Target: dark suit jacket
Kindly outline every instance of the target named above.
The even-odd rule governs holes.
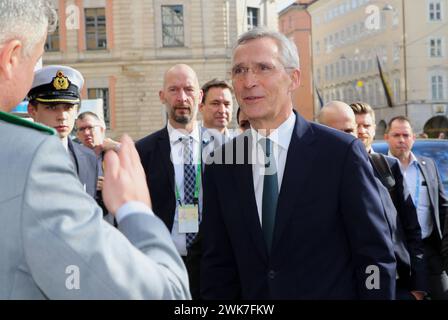
[[[171,232],[173,226],[176,207],[175,190],[175,173],[173,164],[170,156],[171,150],[168,131],[166,127],[136,142],[136,147],[146,174],[147,182],[149,189],[154,213],[162,220]],[[199,273],[201,249],[200,233],[198,234],[188,252],[188,255],[185,260],[189,275],[191,294],[194,299],[199,299]]]
[[[385,216],[389,226],[394,247],[394,251],[397,262],[397,272],[400,278],[401,285],[406,287],[407,290],[428,291],[426,268],[424,257],[424,248],[421,236],[421,229],[418,220],[416,210],[409,192],[403,185],[403,178],[398,161],[391,157],[385,156],[395,180],[395,185],[392,192],[395,194],[393,202],[388,190],[381,183],[381,175],[371,160],[377,180],[380,196],[384,209]]]
[[[389,299],[395,296],[395,260],[391,241],[374,178],[364,147],[361,142],[346,134],[305,120],[298,115],[287,156],[287,160],[279,196],[271,255],[269,256],[262,233],[255,198],[251,164],[248,154],[243,162],[240,151],[238,155],[241,164],[211,164],[205,169],[203,221],[201,225],[203,238],[203,254],[201,268],[201,296],[206,299],[369,299]],[[251,139],[249,131],[241,135],[214,153],[217,160],[230,151],[237,155],[236,148],[250,150]],[[380,288],[369,290],[366,285],[370,265],[379,268]]]
[[[72,142],[71,139],[68,139],[68,148],[74,157],[75,161],[76,170],[79,179],[83,185],[85,185],[86,192],[95,199],[96,197],[96,189],[99,171],[96,154],[88,148],[80,144]]]

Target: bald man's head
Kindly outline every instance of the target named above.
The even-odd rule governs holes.
[[[353,111],[349,105],[343,102],[339,101],[331,101],[324,106],[321,110],[318,116],[318,121],[319,123],[347,133],[357,137],[356,130],[356,124],[355,115]]]
[[[169,117],[170,123],[176,128],[192,124],[196,120],[196,116],[199,104],[202,99],[202,91],[199,86],[199,82],[196,73],[190,66],[183,64],[178,64],[165,71],[163,88],[159,93],[160,100],[166,106]]]

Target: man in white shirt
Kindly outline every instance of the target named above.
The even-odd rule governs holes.
[[[433,159],[421,156],[416,156],[411,152],[415,139],[415,135],[412,129],[409,119],[403,116],[398,116],[391,119],[387,127],[384,137],[389,146],[389,155],[398,159],[403,176],[417,211],[417,215],[421,230],[424,246],[426,260],[429,273],[429,284],[430,294],[433,299],[448,299],[448,277],[442,266],[441,249],[441,244],[443,233],[443,229],[448,209],[448,200],[445,194],[438,170]]]
[[[210,139],[214,140],[214,145],[219,146],[228,141],[233,137],[233,133],[231,133],[228,127],[232,119],[233,109],[233,89],[226,81],[215,79],[209,81],[202,86],[203,96],[202,101],[199,106],[199,111],[201,112],[203,120],[203,135],[205,139]]]
[[[164,76],[163,86],[159,93],[160,100],[166,107],[168,118],[168,122],[166,127],[138,141],[136,147],[146,174],[155,213],[164,221],[170,233],[177,249],[184,259],[189,275],[191,292],[194,299],[199,299],[199,261],[201,252],[200,247],[201,243],[198,231],[202,216],[202,144],[200,130],[196,119],[199,104],[202,99],[202,95],[197,76],[193,69],[187,65],[179,64],[167,70]]]

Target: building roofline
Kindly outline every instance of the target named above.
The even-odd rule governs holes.
[[[305,10],[311,5],[318,1],[319,0],[314,0],[307,3],[299,3],[295,2],[291,4],[282,10],[277,14],[280,16],[285,14],[289,11],[294,9],[298,9]]]

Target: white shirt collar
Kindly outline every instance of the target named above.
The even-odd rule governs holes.
[[[268,136],[272,141],[283,149],[288,150],[295,124],[296,120],[296,116],[293,111],[286,121],[283,122],[278,128],[271,132],[269,136]],[[253,142],[259,142],[259,140],[266,137],[260,134],[251,126],[251,133],[254,140]]]
[[[410,167],[415,164],[418,165],[418,160],[415,155],[411,152],[410,155],[410,161],[408,167]],[[393,154],[392,155],[389,149],[388,154],[388,156],[392,157],[398,160],[400,159],[396,158]],[[403,169],[401,162],[402,161],[398,161],[399,164],[402,169]]]
[[[191,136],[195,142],[199,143],[200,139],[198,138],[200,137],[199,132],[199,127],[197,123],[194,125],[193,130],[190,134],[186,130],[182,129],[177,129],[173,128],[171,124],[168,121],[167,127],[169,135],[170,141],[171,143],[175,143],[186,137]]]

